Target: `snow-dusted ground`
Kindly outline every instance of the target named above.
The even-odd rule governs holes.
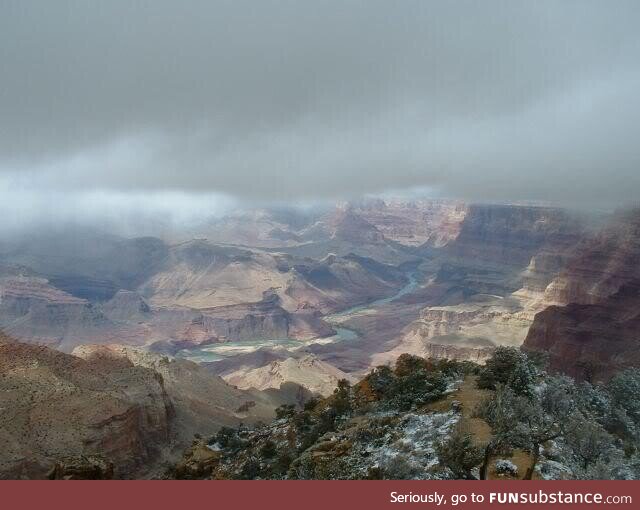
[[[380,448],[369,447],[374,463],[379,467],[388,472],[390,471],[407,478],[420,479],[438,478],[428,471],[439,463],[435,449],[436,443],[446,438],[459,419],[459,414],[452,412],[445,413],[409,414],[404,417],[398,426],[399,435]]]

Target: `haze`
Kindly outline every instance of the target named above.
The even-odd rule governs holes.
[[[435,194],[475,201],[535,200],[585,207],[617,205],[635,200],[640,191],[638,124],[640,117],[640,4],[635,1],[527,1],[453,2],[399,1],[245,2],[235,0],[198,2],[43,2],[5,1],[0,8],[0,191],[3,215],[17,222],[122,210],[155,212],[153,204],[162,203],[161,210],[198,214],[201,203],[217,212],[231,203],[306,202],[421,188]]]

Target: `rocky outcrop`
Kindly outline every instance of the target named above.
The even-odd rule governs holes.
[[[149,320],[151,309],[146,301],[138,293],[121,289],[116,293],[112,299],[107,302],[102,306],[102,310],[105,316],[114,321],[124,321],[122,322]]]
[[[502,266],[509,268],[525,268],[533,256],[546,246],[559,247],[569,246],[579,241],[582,230],[581,224],[564,210],[544,207],[509,205],[470,205],[468,209],[457,238],[446,246],[446,252],[448,256],[476,264],[483,264],[489,267]]]
[[[166,445],[170,437],[170,423],[173,410],[162,381],[156,372],[124,360],[86,360],[44,347],[9,342],[0,344],[0,430],[0,478],[45,478],[55,466],[66,459],[87,456],[96,456],[115,465],[116,476],[124,477],[143,472],[146,466],[160,455],[160,445]]]
[[[333,215],[329,217],[326,223],[329,237],[332,239],[346,241],[356,243],[363,243],[368,244],[383,243],[385,239],[381,231],[361,216],[357,214],[350,205],[337,208]]]
[[[625,285],[615,294],[597,304],[582,304],[574,303],[564,306],[552,306],[536,315],[535,320],[529,331],[523,346],[525,350],[542,353],[548,356],[551,369],[566,373],[576,378],[596,381],[606,379],[621,369],[640,366],[640,280]]]
[[[462,202],[453,201],[425,200],[408,201],[373,199],[354,204],[355,212],[370,224],[376,227],[386,238],[406,246],[422,246],[441,247],[446,245],[458,236],[462,222],[466,214],[467,208]]]
[[[47,478],[51,480],[110,480],[114,478],[114,465],[110,462],[106,461],[102,458],[93,456],[83,456],[79,458],[70,458],[59,460],[47,474]]]
[[[199,326],[210,335],[216,337],[218,342],[260,339],[278,339],[293,338],[302,340],[332,335],[333,331],[331,327],[322,321],[320,311],[313,309],[300,309],[290,313],[281,306],[281,300],[278,295],[272,292],[266,292],[261,302],[255,303],[227,306],[203,310],[201,318],[197,321]]]
[[[457,345],[441,344],[431,342],[427,342],[424,346],[422,353],[425,357],[435,359],[444,359],[462,361],[470,361],[481,364],[491,357],[494,351],[493,347],[466,347]]]
[[[184,454],[181,460],[175,466],[171,478],[193,480],[204,479],[210,477],[219,464],[222,454],[219,450],[215,450],[200,440],[194,443]]]
[[[280,305],[280,298],[272,292],[266,292],[263,300],[257,303],[239,304],[188,312],[176,310],[163,310],[155,315],[165,315],[163,319],[154,318],[150,325],[159,335],[164,333],[164,339],[154,341],[150,348],[155,352],[174,354],[184,349],[191,349],[217,343],[235,342],[259,340],[281,340],[290,338],[300,340],[305,340],[333,335],[334,331],[329,324],[323,321],[321,312],[312,308],[289,312]],[[174,327],[168,324],[166,318],[173,314],[175,318]]]
[[[388,239],[380,228],[368,220],[365,213],[353,204],[346,203],[339,205],[310,225],[299,231],[298,234],[303,243],[285,250],[289,253],[305,257],[321,258],[331,252],[339,256],[355,254],[382,262],[395,265],[410,261],[415,261],[416,257],[402,245],[392,239]]]
[[[202,366],[189,361],[151,353],[121,345],[88,345],[77,347],[71,355],[41,346],[18,343],[0,334],[0,474],[0,478],[119,478],[153,476],[164,460],[173,460],[175,454],[188,446],[196,433],[213,434],[223,425],[235,427],[241,424],[272,420],[275,408],[283,404],[302,405],[310,396],[309,392],[291,382],[265,392],[254,390],[245,391],[231,386]]]
[[[392,295],[406,283],[404,272],[392,265],[381,263],[371,258],[352,254],[341,257],[331,254],[318,261],[307,259],[294,259],[289,269],[297,276],[286,289],[283,301],[294,300],[297,311],[316,309],[325,314],[330,313]]]
[[[46,279],[33,277],[14,277],[0,279],[0,326],[6,332],[14,337],[37,343],[45,344],[64,350],[70,350],[76,345],[83,342],[88,338],[99,341],[114,333],[112,323],[91,303],[84,299],[78,298],[52,286]]]
[[[267,365],[255,369],[230,372],[224,375],[226,381],[240,388],[254,388],[262,390],[270,388],[280,388],[284,382],[293,382],[307,389],[311,392],[325,396],[330,395],[337,386],[338,381],[342,379],[353,381],[352,377],[326,362],[320,360],[312,355],[308,354],[298,358],[294,357],[289,357],[283,360],[273,361]]]
[[[153,277],[141,287],[141,292],[153,305],[166,307],[183,306],[206,311],[206,315],[214,315],[213,308],[260,303],[266,294],[276,294],[280,299],[280,306],[292,314],[302,308],[306,309],[313,308],[325,313],[390,294],[404,283],[404,276],[397,268],[362,257],[352,256],[330,256],[320,261],[281,254],[216,246],[204,241],[194,241],[173,248],[167,268]],[[282,320],[273,327],[283,327]],[[234,308],[226,308],[230,313]]]
[[[544,290],[543,302],[550,306],[537,314],[525,341],[523,348],[548,354],[552,368],[580,377],[605,378],[621,367],[639,365],[640,360],[636,353],[638,346],[638,312],[640,305],[638,286],[640,279],[640,210],[616,214],[609,224],[596,234],[580,243],[560,273]]]
[[[209,309],[205,310],[197,321],[192,323],[192,327],[197,326],[216,338],[218,342],[250,340],[262,338],[267,339],[279,339],[288,338],[289,334],[290,314],[279,305],[279,298],[275,295],[266,298],[257,303],[233,305]]]
[[[406,328],[398,344],[390,351],[377,356],[376,361],[391,361],[404,352],[426,357],[443,358],[481,362],[488,358],[496,345],[513,345],[518,346],[523,342],[530,324],[530,319],[523,311],[519,302],[512,298],[488,298],[480,299],[478,295],[474,300],[458,305],[427,307],[420,312],[420,317]]]
[[[183,447],[191,441],[195,433],[213,434],[220,426],[236,426],[239,422],[252,423],[269,419],[273,416],[273,410],[281,401],[259,393],[248,393],[231,386],[218,376],[213,375],[199,364],[186,360],[146,352],[142,350],[118,345],[107,346],[82,346],[75,349],[74,354],[84,359],[92,361],[111,359],[128,361],[136,366],[148,369],[159,375],[173,409],[175,419],[170,423],[174,441]]]
[[[522,287],[512,294],[522,300],[532,319],[534,314],[550,305],[557,304],[546,292],[551,283],[557,278],[561,271],[565,266],[574,248],[574,246],[567,251],[546,249],[533,256],[528,266],[521,274]]]

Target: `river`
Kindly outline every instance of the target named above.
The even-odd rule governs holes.
[[[292,350],[308,345],[321,343],[326,344],[354,340],[359,336],[357,332],[342,325],[344,321],[354,314],[392,302],[414,291],[418,285],[417,272],[407,272],[408,283],[392,296],[380,299],[361,305],[355,306],[339,312],[325,316],[324,320],[330,324],[337,333],[333,336],[305,341],[292,340],[288,338],[282,339],[260,339],[221,343],[209,345],[193,349],[186,349],[178,352],[176,356],[199,362],[210,362],[238,355],[255,351],[263,347],[281,346],[287,349]]]

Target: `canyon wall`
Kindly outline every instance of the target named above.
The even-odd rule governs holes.
[[[606,378],[621,366],[639,366],[637,352],[640,347],[638,315],[640,310],[640,297],[638,293],[640,278],[640,210],[616,214],[607,226],[591,238],[586,239],[578,246],[562,271],[547,287],[544,292],[545,302],[553,305],[537,314],[524,344],[524,349],[549,354],[551,368],[585,378]]]
[[[67,471],[90,470],[93,476],[103,476],[114,467],[110,475],[119,478],[160,475],[162,461],[173,459],[178,452],[190,444],[195,433],[212,434],[222,425],[236,427],[240,422],[251,423],[273,419],[275,407],[284,404],[301,404],[309,395],[300,387],[291,385],[265,392],[254,390],[244,391],[229,385],[199,364],[116,345],[83,345],[68,354],[42,346],[19,343],[0,333],[0,478],[40,478],[62,475]],[[99,474],[92,471],[97,466],[104,467]]]

